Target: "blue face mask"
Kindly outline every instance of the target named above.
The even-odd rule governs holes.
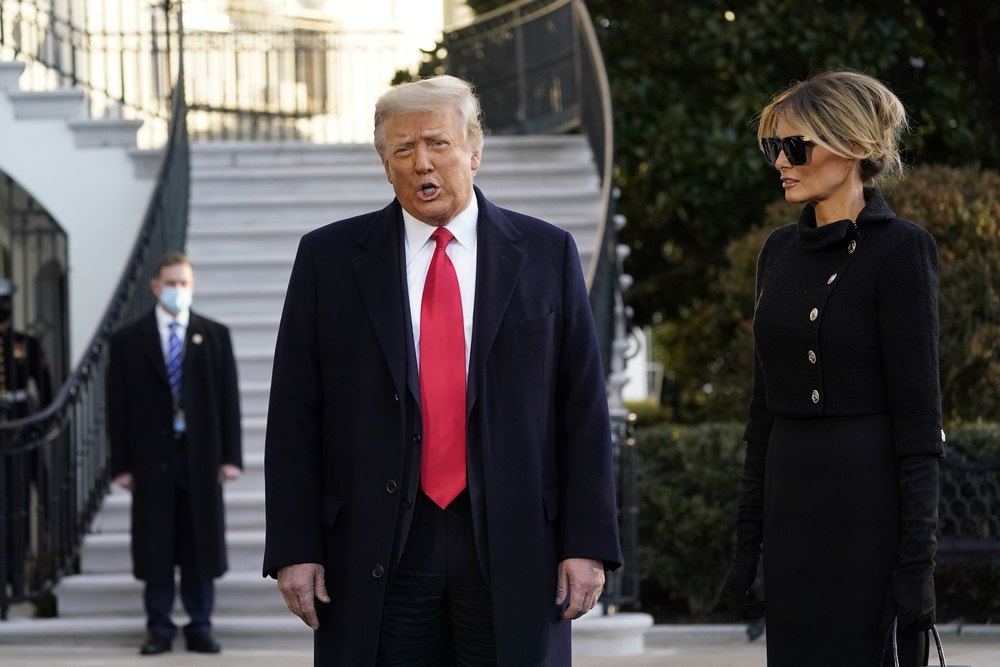
[[[177,314],[191,307],[193,299],[193,292],[192,288],[171,287],[162,288],[159,296],[159,300],[164,307],[172,313]]]

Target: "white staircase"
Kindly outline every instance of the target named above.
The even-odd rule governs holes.
[[[383,207],[394,196],[372,145],[325,146],[305,144],[219,143],[192,146],[192,197],[187,249],[196,271],[195,309],[230,326],[239,368],[244,431],[245,476],[225,489],[230,571],[217,585],[216,634],[223,646],[311,646],[311,631],[287,611],[274,582],[260,575],[264,539],[263,446],[270,373],[276,334],[287,282],[298,241],[303,233],[329,222]],[[596,247],[600,213],[600,185],[591,152],[583,136],[487,137],[483,162],[475,181],[495,204],[557,223],[574,233],[585,272]],[[56,590],[60,619],[31,625],[81,641],[140,642],[145,632],[140,583],[132,579],[128,529],[130,496],[119,490],[110,494],[84,543],[80,575],[65,578]],[[178,601],[177,623],[186,622]]]
[[[155,170],[149,168],[149,160],[160,157],[136,150],[137,132],[143,121],[114,118],[93,119],[87,116],[86,94],[81,89],[21,90],[25,62],[0,60],[0,170],[19,183],[52,217],[67,235],[69,262],[67,273],[72,302],[70,325],[71,356],[74,363],[81,357],[115,288],[142,221],[152,188]]]

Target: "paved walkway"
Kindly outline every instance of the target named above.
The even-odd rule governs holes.
[[[154,657],[139,657],[136,646],[110,643],[104,646],[55,644],[23,644],[0,641],[0,664],[4,667],[125,667],[129,666],[176,667],[312,667],[312,657],[310,648],[249,648],[244,644],[228,648],[219,656],[202,656],[181,651]],[[751,643],[745,639],[737,626],[674,626],[656,626],[646,635],[646,652],[636,656],[574,656],[574,667],[766,667],[764,640]],[[942,626],[948,664],[981,667],[1000,667],[1000,629],[987,626],[966,626],[960,635],[954,626]]]

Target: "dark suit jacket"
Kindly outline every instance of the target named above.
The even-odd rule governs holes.
[[[227,570],[222,493],[218,478],[219,467],[225,462],[242,468],[240,411],[236,368],[228,328],[192,312],[186,334],[182,400],[187,423],[187,434],[182,446],[174,439],[172,398],[155,316],[153,311],[119,330],[112,336],[107,380],[108,434],[111,447],[111,476],[130,471],[136,480],[132,500],[132,548],[134,575],[143,581],[174,577],[175,486],[179,481],[187,486],[193,509],[198,575],[207,578],[219,577]],[[178,470],[178,446],[185,447],[187,470]]]
[[[322,562],[332,605],[319,605],[316,664],[361,666],[375,664],[384,593],[407,533],[418,483],[421,427],[418,380],[407,304],[400,205],[395,201],[383,210],[325,226],[303,236],[291,275],[275,353],[266,441],[267,534],[263,573],[273,576],[285,564]],[[476,189],[479,205],[477,282],[468,391],[468,477],[478,552],[491,588],[499,665],[567,664],[570,632],[554,602],[558,561],[568,557],[594,558],[614,569],[620,562],[608,412],[602,366],[578,255],[570,234],[544,222],[495,207]]]

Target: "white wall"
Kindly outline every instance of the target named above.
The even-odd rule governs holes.
[[[125,149],[117,148],[75,149],[72,134],[65,119],[37,120],[15,119],[13,105],[5,93],[0,92],[0,169],[15,180],[44,207],[67,234],[69,270],[68,274],[71,368],[79,361],[102,316],[133,245],[151,192],[152,180],[138,181],[133,174],[133,165]]]

